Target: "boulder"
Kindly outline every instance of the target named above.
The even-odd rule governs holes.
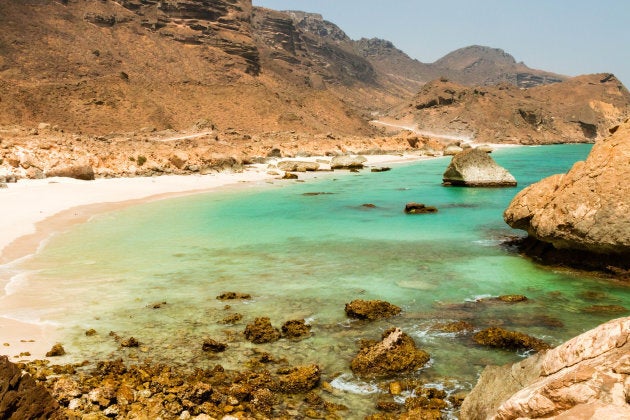
[[[285,172],[281,179],[298,179],[298,178],[297,174],[296,174],[289,172]]]
[[[333,157],[330,164],[331,169],[360,169],[364,167],[364,163],[368,160],[364,156],[358,155],[353,156],[349,155],[342,155]]]
[[[55,168],[45,172],[45,177],[65,177],[77,179],[82,180],[95,180],[95,175],[92,166],[88,165],[71,165],[67,166],[63,166]]]
[[[217,353],[218,352],[222,352],[226,350],[228,346],[226,343],[219,342],[215,340],[208,338],[203,341],[202,346],[202,350],[205,351]]]
[[[52,346],[51,350],[46,353],[45,356],[48,357],[53,357],[62,356],[66,354],[65,350],[61,344],[57,343]]]
[[[299,320],[290,320],[284,323],[281,329],[283,336],[287,338],[296,339],[308,336],[310,335],[311,326],[306,324],[304,318]]]
[[[314,388],[319,382],[321,378],[321,370],[318,365],[313,364],[309,365],[281,369],[276,373],[278,374],[274,379],[272,387],[275,391],[286,393],[295,393],[306,392]]]
[[[474,187],[510,187],[518,185],[515,178],[504,168],[497,164],[488,154],[481,150],[477,149],[469,149],[455,155],[443,175],[443,182],[447,185],[452,185]]]
[[[294,172],[318,171],[320,164],[316,162],[298,161],[282,161],[277,164],[278,169],[285,171]]]
[[[401,308],[384,301],[378,300],[355,300],[345,305],[345,311],[348,317],[366,320],[373,320],[390,317],[398,314],[401,312]]]
[[[486,367],[473,391],[466,397],[460,412],[461,419],[484,419],[492,417],[498,419],[531,418],[610,419],[630,418],[630,407],[627,402],[630,379],[630,316],[610,321],[574,338],[551,350],[539,353],[512,365]]]
[[[576,163],[566,174],[554,175],[526,188],[516,195],[504,213],[504,221],[513,228],[526,231],[531,241],[527,246],[526,252],[551,262],[555,259],[575,265],[587,265],[597,268],[611,265],[630,268],[630,184],[622,180],[630,179],[630,119],[609,137],[596,143],[585,161]]]
[[[248,324],[244,332],[246,339],[256,344],[266,343],[276,341],[280,338],[280,331],[272,326],[268,317],[261,317],[255,319],[253,323]]]
[[[437,208],[433,206],[427,206],[421,203],[411,202],[405,205],[404,213],[409,214],[419,214],[434,213],[439,212]]]
[[[539,351],[551,348],[548,344],[541,340],[516,331],[511,331],[498,327],[491,327],[478,332],[473,335],[473,340],[478,344],[510,350],[521,350],[519,349]]]
[[[18,366],[10,362],[6,356],[0,356],[0,418],[5,419],[61,419],[65,418],[60,409],[58,403],[43,386],[37,384],[31,375],[23,372]]]
[[[366,377],[387,377],[407,372],[411,372],[421,368],[429,361],[430,357],[428,353],[416,347],[415,343],[412,338],[397,328],[391,328],[384,332],[380,342],[364,342],[362,347],[357,355],[351,362],[350,368],[355,374]]]

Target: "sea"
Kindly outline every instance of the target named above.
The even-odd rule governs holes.
[[[349,407],[348,418],[360,418],[375,411],[374,402],[387,383],[359,378],[348,368],[363,339],[379,340],[383,331],[398,326],[432,357],[426,367],[407,376],[454,393],[470,390],[486,365],[516,362],[529,354],[481,347],[473,342],[470,333],[447,333],[434,329],[435,324],[465,320],[479,330],[493,325],[530,334],[555,346],[606,321],[629,313],[604,311],[601,306],[630,306],[630,287],[588,273],[538,265],[505,244],[508,239],[525,235],[504,224],[502,213],[519,190],[549,175],[565,172],[590,152],[591,144],[500,148],[491,155],[517,178],[517,188],[470,188],[442,186],[441,177],[450,160],[443,158],[393,165],[390,171],[349,173],[345,170],[322,174],[305,182],[285,181],[155,201],[97,215],[85,223],[49,238],[36,254],[10,267],[14,274],[0,299],[0,316],[53,326],[68,354],[57,362],[122,358],[130,362],[149,360],[177,365],[182,368],[222,366],[238,370],[261,350],[294,365],[316,363],[322,368],[323,378],[336,390],[330,398]],[[260,346],[243,340],[242,331],[257,317],[268,317],[277,329],[287,320],[304,319],[312,326],[312,336],[301,341],[284,339]],[[349,319],[344,312],[345,304],[357,299],[382,299],[403,308],[400,316],[372,322]],[[439,208],[436,214],[407,215],[403,211],[406,203],[414,201]],[[207,338],[228,343],[227,351],[217,354],[202,352],[202,341]],[[251,294],[250,300],[220,301],[216,296],[228,291]],[[524,294],[528,300],[516,303],[497,302],[489,298],[510,294]],[[113,336],[137,338],[141,347],[123,350]],[[238,313],[244,317],[235,325],[222,323],[223,318]],[[96,335],[86,336],[87,329],[96,329]]]

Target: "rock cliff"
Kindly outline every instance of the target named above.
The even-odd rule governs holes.
[[[630,407],[627,401],[630,397],[630,316],[610,321],[568,341],[552,350],[532,356],[518,363],[501,367],[491,366],[485,369],[473,391],[465,398],[460,414],[462,419],[493,419],[502,420],[521,418],[612,419],[630,418]]]
[[[630,266],[630,186],[622,180],[630,178],[630,121],[625,121],[611,136],[596,143],[585,162],[577,162],[568,173],[551,176],[521,191],[513,200],[504,214],[505,221],[514,228],[527,231],[530,237],[550,246],[537,248],[545,256],[563,255],[582,264],[590,263],[596,266],[619,265],[625,267]]]

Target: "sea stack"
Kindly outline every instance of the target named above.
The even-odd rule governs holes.
[[[510,187],[518,185],[515,178],[504,168],[497,164],[485,151],[478,149],[470,149],[459,153],[453,156],[450,164],[443,175],[443,181],[445,185],[449,185],[473,187]]]
[[[516,195],[504,214],[504,219],[511,227],[527,231],[529,237],[526,252],[552,263],[576,263],[581,266],[586,265],[593,268],[613,266],[630,268],[630,184],[624,181],[630,178],[630,119],[617,128],[611,130],[614,134],[596,143],[585,161],[576,163],[566,174],[554,175],[528,187]]]

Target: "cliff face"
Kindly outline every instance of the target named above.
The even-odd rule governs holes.
[[[523,418],[610,419],[630,418],[630,407],[627,402],[630,395],[628,384],[630,377],[630,316],[607,322],[545,353],[540,353],[513,365],[486,367],[472,393],[465,398],[460,414],[462,419],[483,419],[492,418],[497,420]]]
[[[613,74],[595,74],[572,78],[563,82],[526,89],[505,83],[493,86],[467,87],[443,78],[425,84],[409,104],[392,110],[389,114],[400,120],[417,124],[420,129],[470,137],[480,142],[539,144],[570,142],[593,142],[607,136],[610,128],[620,123],[630,115],[630,93]]]
[[[630,185],[623,181],[630,178],[630,121],[625,121],[611,136],[596,143],[585,162],[577,162],[568,173],[550,177],[530,186],[519,193],[504,213],[504,219],[511,227],[527,231],[530,237],[551,245],[557,250],[580,251],[595,255],[595,259],[605,264],[608,259],[616,259],[620,264],[629,265],[630,258]]]

